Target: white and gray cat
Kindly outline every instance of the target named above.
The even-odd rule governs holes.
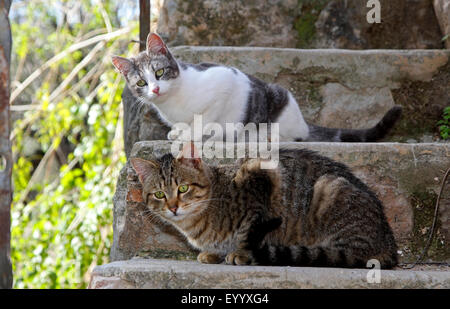
[[[226,123],[241,123],[245,125],[249,123],[279,123],[279,141],[319,141],[342,142],[372,142],[383,139],[401,115],[401,106],[396,106],[389,110],[378,124],[371,128],[358,130],[321,127],[307,123],[304,119],[297,102],[289,91],[275,84],[269,84],[232,67],[208,63],[192,64],[184,63],[175,59],[162,39],[156,33],[150,33],[147,39],[147,49],[131,59],[114,56],[112,62],[125,78],[128,86],[135,97],[141,102],[151,104],[156,108],[162,120],[170,126],[176,123],[186,123],[192,128],[195,114],[201,114],[203,123],[219,123],[224,129]],[[173,130],[168,134],[168,139],[191,140],[180,131]]]

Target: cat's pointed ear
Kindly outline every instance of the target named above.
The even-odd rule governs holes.
[[[130,160],[131,164],[136,172],[141,183],[143,184],[145,180],[154,170],[157,166],[155,162],[142,159],[138,158],[131,158]]]
[[[168,50],[167,47],[164,42],[158,34],[154,33],[150,33],[147,38],[147,53],[150,54],[162,54],[166,55]]]
[[[198,150],[197,149],[194,144],[194,142],[189,142],[184,145],[182,150],[180,152],[177,157],[177,161],[182,163],[183,164],[192,166],[197,169],[200,169],[202,166],[202,162],[201,157]]]
[[[126,58],[118,56],[113,56],[112,58],[112,62],[117,69],[125,76],[127,76],[127,75],[131,69],[132,69],[133,65],[132,61]]]

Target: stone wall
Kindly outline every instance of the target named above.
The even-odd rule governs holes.
[[[445,26],[448,25],[448,14],[441,14],[438,22],[431,0],[381,0],[381,24],[369,24],[365,18],[370,9],[365,0],[280,0],[264,1],[230,0],[225,1],[211,0],[203,1],[165,0],[160,10],[157,31],[173,45],[236,46],[256,46],[294,48],[327,48],[360,49],[437,49],[445,47],[442,40]],[[445,7],[446,0],[434,0],[438,13],[440,7]],[[440,29],[439,22],[444,28]]]

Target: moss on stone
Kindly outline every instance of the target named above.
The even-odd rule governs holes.
[[[294,26],[297,31],[299,37],[299,41],[297,45],[300,48],[305,47],[311,42],[314,37],[315,33],[315,28],[314,24],[317,20],[317,16],[315,16],[309,13],[305,13],[302,17],[300,17],[295,21],[295,25]]]
[[[316,33],[316,29],[315,24],[321,11],[326,5],[330,0],[298,0],[298,8],[300,15],[296,18],[294,23],[294,27],[297,32],[298,36],[297,48],[305,48],[309,47],[314,38]]]
[[[253,14],[258,14],[256,10],[250,11],[250,16],[244,16],[238,8],[240,6],[235,6],[228,12],[227,16],[221,16],[219,12],[206,8],[203,1],[193,1],[183,0],[178,7],[178,11],[184,15],[189,16],[189,18],[186,18],[177,20],[177,27],[183,26],[196,32],[197,36],[200,40],[198,45],[206,45],[217,44],[220,42],[214,42],[215,38],[211,38],[211,32],[221,39],[232,40],[236,46],[245,45],[251,41],[251,34],[248,30],[246,25],[245,20],[252,17]],[[223,23],[225,19],[227,22]]]
[[[419,138],[424,135],[433,135],[436,139],[440,138],[437,122],[441,119],[443,110],[449,104],[450,96],[450,60],[445,66],[441,67],[429,82],[417,81],[406,81],[397,89],[393,89],[392,93],[395,103],[403,106],[403,115],[400,121],[396,125],[391,134],[393,140],[403,142],[410,138]]]

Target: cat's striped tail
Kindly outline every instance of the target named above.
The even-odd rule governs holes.
[[[402,106],[393,106],[384,116],[374,127],[367,129],[349,129],[329,128],[308,124],[308,126],[310,131],[308,141],[319,141],[342,142],[375,142],[385,137],[393,127],[402,114]]]
[[[379,260],[381,268],[388,269],[394,267],[397,263],[397,256],[395,253],[376,256],[369,258],[363,258],[359,257],[351,250],[340,248],[333,248],[321,246],[304,246],[300,245],[288,246],[265,245],[260,248],[252,250],[254,262],[259,265],[290,266],[330,267],[355,268],[366,268],[367,263],[371,258]]]
[[[320,243],[312,246],[298,245],[293,245],[289,246],[267,243],[271,238],[264,240],[268,234],[277,229],[282,223],[282,218],[274,218],[268,219],[256,218],[247,234],[247,244],[246,249],[252,252],[253,263],[257,265],[284,266],[336,267],[347,268],[366,268],[368,261],[374,259],[378,260],[382,269],[390,269],[397,265],[397,253],[395,248],[386,243],[384,249],[374,250],[369,239],[356,235],[346,238],[344,242],[340,239],[337,243],[330,239],[326,244]],[[375,250],[379,252],[374,254]]]

